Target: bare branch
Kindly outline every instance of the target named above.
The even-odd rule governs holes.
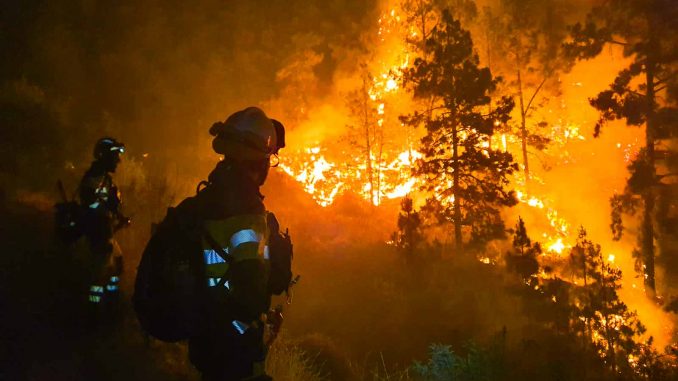
[[[545,77],[539,85],[533,94],[527,105],[525,109],[525,113],[526,115],[529,111],[532,103],[538,93],[546,81],[547,79],[547,77]]]
[[[628,43],[611,39],[610,39],[606,41],[609,43],[623,46],[627,46],[630,44]]]
[[[629,88],[628,92],[642,98],[646,97],[646,94],[644,94],[634,90],[630,90]]]

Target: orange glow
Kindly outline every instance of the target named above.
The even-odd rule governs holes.
[[[609,229],[609,199],[615,190],[623,189],[628,173],[626,166],[638,153],[643,141],[641,129],[628,129],[620,125],[598,139],[592,139],[593,127],[599,115],[588,105],[588,99],[608,86],[617,70],[627,66],[628,62],[619,51],[611,51],[595,60],[577,65],[572,72],[559,79],[563,92],[539,110],[539,118],[546,122],[540,133],[550,142],[541,150],[529,147],[530,178],[528,183],[523,169],[515,174],[510,189],[515,189],[518,205],[506,212],[505,225],[513,226],[519,214],[525,218],[528,234],[542,245],[545,257],[566,258],[576,239],[577,227],[582,226],[588,230],[590,239],[616,254],[607,254],[607,261],[623,270],[623,287],[620,293],[631,310],[637,310],[641,319],[648,327],[648,333],[655,337],[657,348],[669,344],[673,329],[673,321],[660,308],[644,299],[642,284],[635,285],[632,252],[635,236],[618,243],[612,241]],[[452,178],[446,179],[438,183],[433,195],[424,194],[418,189],[425,180],[413,177],[412,170],[415,161],[423,156],[415,150],[421,132],[404,131],[392,120],[411,111],[411,97],[402,87],[399,74],[415,57],[403,40],[418,36],[417,31],[405,24],[396,6],[388,6],[379,18],[376,42],[367,65],[372,79],[367,90],[369,97],[376,105],[376,129],[384,134],[386,142],[382,152],[370,151],[371,167],[375,180],[370,184],[366,162],[359,157],[367,154],[336,147],[335,140],[319,140],[310,148],[285,153],[280,167],[303,186],[318,204],[324,207],[331,205],[342,193],[354,193],[374,205],[381,205],[384,199],[393,199],[413,194],[418,201],[432,195],[444,203],[454,203],[454,197],[442,197],[443,191],[452,187]],[[490,140],[480,143],[485,150],[493,149],[511,153],[522,169],[521,135],[501,128]],[[312,141],[333,129],[324,121],[309,120],[307,124],[316,128]],[[321,105],[318,109],[334,107],[336,114],[346,113],[338,106]],[[488,257],[481,256],[480,261],[492,263]],[[510,124],[520,119],[515,115]],[[535,128],[536,116],[530,128]]]

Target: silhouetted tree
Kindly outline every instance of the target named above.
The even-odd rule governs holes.
[[[663,142],[677,137],[678,110],[677,106],[678,84],[676,64],[678,60],[678,25],[675,21],[678,16],[678,2],[671,0],[610,0],[596,7],[588,14],[586,22],[574,25],[571,30],[572,39],[565,47],[572,57],[587,59],[597,56],[607,44],[622,46],[624,55],[632,60],[630,65],[619,73],[609,88],[590,100],[591,105],[600,112],[600,118],[595,127],[594,136],[598,136],[603,125],[611,120],[624,119],[629,126],[645,126],[645,146],[629,167],[631,174],[624,194],[613,197],[612,204],[615,208],[613,226],[617,238],[621,233],[621,213],[642,213],[640,240],[640,251],[646,290],[649,296],[655,296],[655,247],[654,240],[657,236],[654,220],[658,189],[667,186],[663,179],[677,174],[657,172],[661,162],[671,160],[677,156],[675,150],[671,151]]]
[[[436,26],[441,22],[443,9],[447,9],[454,18],[469,24],[477,17],[477,8],[474,0],[402,0],[400,4],[404,14],[406,22],[411,31],[406,34],[405,41],[409,46],[410,55],[412,60],[420,58],[428,59],[432,52],[427,42]],[[436,105],[439,101],[438,95],[432,93],[415,97],[416,106],[427,120],[431,119]],[[420,120],[420,124],[424,121]]]
[[[538,273],[539,269],[539,264],[536,258],[542,252],[540,244],[536,242],[533,243],[527,234],[524,222],[520,216],[519,220],[515,227],[512,246],[514,251],[507,253],[506,258],[508,268],[520,275],[525,282],[531,284],[536,283],[536,280],[533,281],[533,275]]]
[[[401,209],[397,221],[398,231],[394,232],[392,236],[392,239],[396,248],[407,256],[405,258],[411,258],[414,254],[415,250],[423,243],[424,238],[421,229],[422,222],[418,212],[414,210],[413,201],[410,197],[406,196],[401,202]]]
[[[601,247],[588,239],[586,231],[581,227],[576,244],[572,249],[570,255],[572,260],[579,271],[578,278],[583,280],[583,284],[574,289],[574,302],[572,323],[575,332],[579,332],[586,341],[591,343],[614,373],[624,370],[628,374],[632,373],[629,363],[629,356],[637,354],[639,347],[635,339],[645,332],[645,328],[638,319],[636,313],[629,310],[627,306],[619,297],[617,292],[621,287],[621,271],[603,258]]]
[[[489,69],[479,67],[479,60],[474,51],[470,33],[462,28],[459,21],[454,19],[449,11],[445,10],[426,42],[430,56],[417,58],[404,74],[405,83],[416,98],[433,100],[432,107],[416,111],[401,118],[404,123],[412,126],[425,125],[428,134],[422,139],[421,149],[424,156],[417,164],[416,174],[426,179],[423,190],[435,194],[430,202],[436,205],[441,220],[449,222],[453,225],[456,251],[460,252],[463,246],[463,231],[466,230],[472,242],[482,243],[488,240],[505,236],[504,225],[499,213],[499,207],[515,205],[516,201],[513,192],[506,189],[509,181],[508,177],[517,167],[510,154],[493,150],[487,144],[496,120],[506,122],[514,103],[506,97],[490,114],[483,112],[489,102],[488,93],[495,88],[498,80],[492,77]]]
[[[381,196],[380,178],[381,162],[384,141],[383,120],[380,119],[379,102],[370,92],[374,77],[362,66],[363,73],[360,88],[349,93],[347,99],[348,108],[354,123],[348,126],[350,131],[349,142],[353,147],[359,150],[362,157],[361,161],[365,166],[368,185],[368,194],[370,201],[375,204],[379,204]]]
[[[513,78],[506,83],[511,93],[516,95],[516,100],[519,116],[518,126],[509,126],[509,130],[518,137],[521,143],[522,161],[525,173],[525,181],[529,182],[530,174],[528,151],[529,146],[540,151],[545,149],[550,140],[542,130],[548,125],[546,121],[535,116],[535,112],[548,101],[545,93],[558,94],[558,73],[567,67],[566,62],[561,59],[560,48],[567,33],[565,18],[568,13],[568,1],[560,0],[501,0],[495,10],[485,9],[483,20],[487,25],[488,46],[493,41],[488,56],[492,54],[503,58],[493,61],[493,70],[506,78]]]

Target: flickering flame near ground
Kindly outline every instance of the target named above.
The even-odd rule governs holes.
[[[571,210],[582,200],[562,197],[562,187],[567,184],[545,173],[555,167],[562,176],[566,170],[591,174],[573,166],[601,162],[596,155],[598,149],[609,150],[623,153],[624,167],[637,155],[641,140],[619,139],[602,148],[600,143],[588,138],[596,117],[586,101],[592,95],[583,91],[594,82],[601,89],[608,84],[595,79],[600,77],[601,62],[609,72],[611,65],[624,66],[607,58],[572,75],[576,80],[563,81],[566,93],[560,97],[559,105],[543,110],[549,123],[543,130],[550,142],[544,151],[532,152],[530,188],[521,172],[516,173],[512,188],[520,190],[517,195],[520,207],[531,211],[546,223],[528,224],[528,233],[541,243],[547,255],[564,259],[576,238],[575,228],[582,224],[588,228],[594,224],[608,226],[607,202],[598,197],[594,212],[598,214],[604,210],[605,216],[591,218],[585,214],[591,210]],[[397,198],[419,190],[421,180],[412,177],[413,161],[422,156],[408,147],[416,147],[415,139],[385,147],[381,161],[372,153],[374,173],[378,173],[379,188],[373,199],[364,159],[355,157],[361,153],[337,152],[333,144],[317,143],[292,153],[287,152],[279,166],[303,187],[319,205],[326,207],[332,204],[340,194],[351,192],[378,206],[383,198]],[[379,19],[378,43],[368,69],[374,74],[368,92],[370,99],[377,103],[378,127],[392,133],[387,117],[407,113],[407,109],[392,105],[392,100],[410,97],[400,86],[398,74],[412,60],[402,36],[416,36],[411,27],[405,25],[396,8],[388,8]],[[612,244],[608,236],[599,229],[593,240],[602,244],[603,248],[617,253],[607,255],[607,261],[623,268],[625,286],[636,294],[625,296],[627,303],[632,300],[631,309],[638,309],[644,322],[649,323],[652,334],[664,342],[670,339],[671,329],[665,318],[653,326],[652,321],[660,312],[643,298],[642,281],[633,281],[633,272],[628,265],[632,246],[619,247]],[[483,147],[512,153],[519,163],[521,137],[497,125],[500,132],[492,136],[491,143]],[[621,189],[619,184],[598,192],[603,193]],[[490,258],[482,257],[482,262],[493,264]],[[541,165],[545,171],[534,170]],[[595,147],[588,151],[583,151],[589,147]]]
[[[303,186],[305,191],[321,206],[325,207],[331,205],[339,194],[346,192],[352,192],[360,195],[370,202],[370,184],[365,175],[366,171],[365,165],[358,159],[351,163],[343,163],[339,164],[327,160],[320,147],[314,147],[287,155],[284,161],[280,163],[279,167]],[[375,205],[379,205],[379,201],[384,197],[388,199],[403,197],[416,189],[417,181],[411,174],[412,163],[422,155],[415,151],[404,151],[397,155],[393,160],[380,163],[375,172],[379,174],[380,194],[371,202]]]

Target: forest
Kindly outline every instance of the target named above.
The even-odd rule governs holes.
[[[300,275],[291,304],[285,305],[282,332],[269,349],[267,371],[276,380],[440,381],[451,380],[678,380],[678,2],[671,0],[349,0],[151,1],[28,0],[0,6],[0,296],[0,380],[200,380],[188,359],[186,342],[163,343],[142,331],[131,303],[137,266],[154,227],[172,207],[193,194],[221,158],[212,149],[209,126],[246,107],[255,105],[286,126],[286,141],[262,189],[267,209],[275,213],[294,244],[293,273]],[[123,259],[120,302],[104,326],[92,330],[85,324],[88,254],[83,239],[67,245],[54,236],[55,204],[75,197],[96,140],[107,135],[125,143],[125,152],[114,178],[121,191],[122,208],[132,223],[114,235]]]

